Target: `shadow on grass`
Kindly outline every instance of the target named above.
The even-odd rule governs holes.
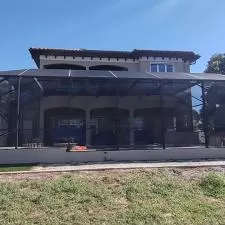
[[[0,165],[0,172],[7,172],[22,171],[30,171],[33,167],[37,165],[38,164],[6,164],[4,165]]]

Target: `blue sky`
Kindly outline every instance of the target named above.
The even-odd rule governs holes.
[[[69,48],[104,49],[117,50],[148,49],[173,50],[190,50],[202,55],[201,59],[192,68],[192,72],[202,72],[208,60],[212,54],[220,52],[225,52],[225,29],[224,25],[225,17],[225,0],[117,0],[35,0],[1,0],[0,7],[0,70],[16,69],[23,68],[36,68],[29,54],[28,49],[30,47]]]

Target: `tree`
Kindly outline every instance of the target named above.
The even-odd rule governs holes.
[[[224,131],[225,129],[225,120],[224,116],[225,110],[225,87],[223,82],[223,84],[217,83],[217,84],[213,82],[208,89],[206,94],[207,110],[208,117],[209,121],[209,127],[215,129],[215,131]],[[220,53],[222,54],[214,54],[210,59],[204,72],[207,73],[216,73],[225,74],[225,53]],[[201,118],[202,116],[202,109],[201,111]]]
[[[192,111],[193,118],[193,122],[194,130],[198,130],[199,128],[200,118],[201,120],[199,112],[194,109]]]
[[[205,71],[205,73],[216,73],[225,74],[225,53],[220,53],[222,54],[214,54],[210,59],[208,62],[207,67]]]

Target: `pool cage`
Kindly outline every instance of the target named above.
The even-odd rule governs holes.
[[[4,147],[11,146],[16,148],[32,146],[32,143],[39,143],[38,147],[45,146],[62,146],[69,143],[74,143],[92,148],[101,149],[109,148],[114,149],[123,149],[142,148],[146,149],[157,148],[195,146],[205,145],[208,149],[211,145],[219,147],[223,146],[223,140],[225,136],[224,102],[225,92],[225,76],[218,74],[176,73],[160,73],[117,71],[93,71],[50,69],[30,69],[0,72],[0,145]],[[192,91],[195,86],[199,97],[194,96]]]

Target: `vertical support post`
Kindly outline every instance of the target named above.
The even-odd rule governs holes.
[[[165,143],[165,128],[164,113],[164,100],[163,98],[164,94],[163,85],[164,85],[162,81],[160,81],[160,105],[161,121],[161,132],[162,148],[164,149],[166,148]]]
[[[38,128],[37,135],[40,140],[40,120],[41,106],[41,99],[42,98],[38,99],[38,105],[37,120],[37,130]]]
[[[70,131],[70,125],[71,109],[71,100],[72,84],[72,80],[70,76],[68,77],[70,78],[67,78],[69,82],[67,83],[69,83],[68,102],[67,107],[68,105],[68,116],[67,114],[68,118],[68,128],[69,130]],[[70,150],[71,138],[69,134],[71,132],[69,132],[68,133],[68,141],[67,150]]]
[[[86,137],[86,146],[89,147],[90,147],[91,143],[91,137],[90,122],[90,109],[86,109],[86,114],[85,127],[86,131],[85,129]]]
[[[133,147],[134,145],[134,129],[133,125],[134,115],[134,110],[132,109],[130,109],[130,116],[129,120],[130,126],[129,125],[130,133],[130,147]]]
[[[17,92],[17,114],[16,129],[16,142],[15,149],[18,149],[19,143],[19,136],[20,120],[20,105],[21,89],[21,79],[23,78],[19,77],[18,78],[18,83],[17,87],[18,85]]]
[[[190,106],[191,104],[190,111],[190,126],[191,132],[194,132],[193,116],[193,109],[192,105],[193,107],[192,102],[192,95],[190,95]]]
[[[119,150],[119,140],[120,126],[121,126],[119,116],[119,110],[118,106],[119,102],[118,95],[118,91],[116,88],[116,115],[115,126],[116,142],[116,150]]]
[[[209,146],[209,137],[208,126],[208,122],[207,109],[205,95],[205,89],[204,80],[201,84],[202,94],[202,101],[203,105],[202,109],[203,117],[204,133],[205,137],[205,147],[208,148]]]
[[[193,109],[191,104],[190,117],[190,121],[191,125],[190,123],[191,132],[194,132],[193,117]]]

